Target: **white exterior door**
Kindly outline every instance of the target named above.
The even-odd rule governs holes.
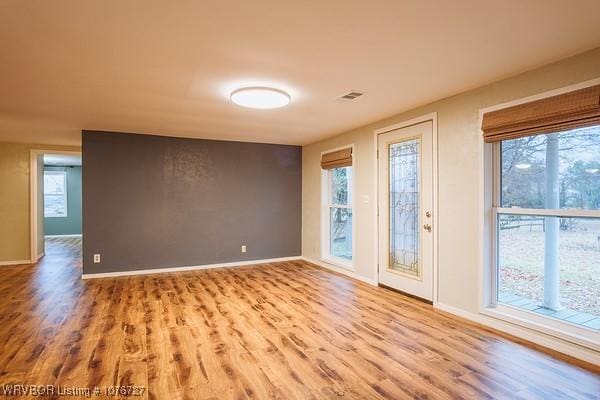
[[[433,209],[433,178],[434,164],[433,141],[433,121],[426,121],[418,124],[383,133],[378,136],[378,219],[379,239],[378,248],[379,280],[381,284],[433,302],[433,264],[434,260]]]

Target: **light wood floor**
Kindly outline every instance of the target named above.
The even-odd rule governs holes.
[[[244,267],[113,279],[81,280],[80,243],[73,239],[65,245],[55,241],[49,244],[48,255],[34,266],[1,267],[0,272],[0,383],[51,384],[66,386],[107,387],[117,385],[137,385],[147,387],[141,398],[160,399],[415,399],[591,399],[600,397],[600,371],[596,367],[572,364],[436,310],[430,306],[382,288],[375,288],[299,261]]]

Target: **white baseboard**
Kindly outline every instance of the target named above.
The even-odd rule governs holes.
[[[303,260],[330,270],[340,273],[349,277],[363,282],[374,286],[378,286],[378,283],[374,280],[361,276],[352,271],[330,264],[320,260],[315,260],[304,256],[300,258]]]
[[[22,264],[31,264],[31,260],[16,260],[14,261],[0,261],[0,266],[21,265]]]
[[[472,313],[452,306],[437,302],[434,307],[446,312],[509,334],[567,355],[589,362],[596,365],[600,365],[600,352],[589,349],[552,336],[546,335],[527,328],[516,325],[491,317],[481,314]]]
[[[45,256],[45,252],[43,252],[39,254],[36,257],[36,262],[40,260],[41,258]]]
[[[246,266],[251,265],[268,263],[290,261],[302,259],[300,256],[295,256],[289,257],[267,259],[243,261],[224,263],[201,265],[169,268],[151,269],[125,271],[102,273],[82,274],[82,279],[87,279],[106,278],[128,276],[154,274],[180,272],[217,268]]]
[[[48,238],[57,238],[66,237],[64,238],[71,237],[82,237],[82,234],[67,234],[63,235],[46,235],[43,237]]]

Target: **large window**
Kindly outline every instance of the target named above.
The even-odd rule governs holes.
[[[493,144],[496,162],[494,211],[495,219],[496,266],[494,275],[495,304],[527,312],[562,323],[600,331],[600,125],[500,141]]]
[[[44,171],[44,217],[67,217],[67,181],[66,172],[62,171]]]

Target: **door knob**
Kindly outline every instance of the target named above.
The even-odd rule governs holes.
[[[423,227],[426,231],[431,232],[432,230],[432,226],[429,224],[425,224]]]

